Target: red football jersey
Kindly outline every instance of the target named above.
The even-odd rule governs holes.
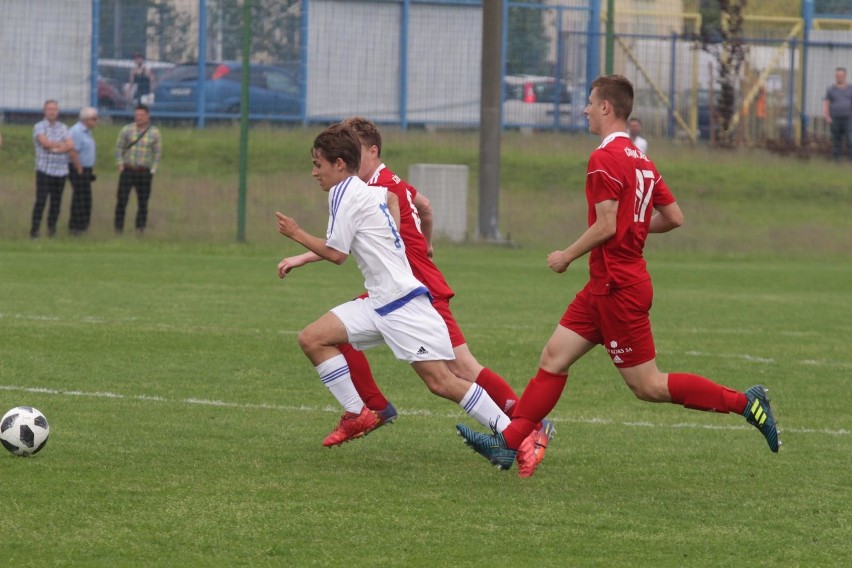
[[[590,227],[596,219],[595,204],[602,201],[614,199],[618,201],[616,233],[608,240],[591,251],[589,260],[591,290],[593,294],[606,294],[611,289],[628,286],[650,278],[643,255],[643,250],[654,208],[674,203],[675,199],[651,161],[633,145],[627,133],[618,132],[606,137],[601,144],[590,156],[587,172],[586,191],[588,206],[588,220]]]
[[[399,230],[405,246],[406,254],[414,276],[428,288],[434,299],[449,299],[453,297],[454,293],[438,268],[427,255],[427,242],[420,228],[420,219],[413,201],[418,191],[382,164],[368,181],[369,185],[383,187],[397,196],[399,202],[400,216],[400,225]]]

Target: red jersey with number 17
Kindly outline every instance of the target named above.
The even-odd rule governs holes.
[[[420,219],[413,200],[417,194],[417,190],[391,171],[382,163],[368,181],[368,185],[383,187],[397,196],[399,202],[400,216],[400,233],[404,243],[406,255],[415,277],[428,288],[433,298],[448,300],[453,297],[454,293],[440,271],[427,254],[428,246],[420,227]]]
[[[618,200],[616,234],[590,252],[590,292],[600,295],[650,279],[643,256],[644,246],[654,208],[674,203],[675,199],[651,161],[633,145],[627,133],[618,132],[607,136],[590,157],[587,171],[586,194],[588,205],[588,222],[590,226],[596,221],[595,204],[607,200]]]

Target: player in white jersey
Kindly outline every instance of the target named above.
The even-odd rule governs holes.
[[[379,424],[375,413],[367,408],[353,385],[346,361],[336,345],[347,342],[360,350],[386,342],[397,358],[407,361],[427,384],[441,385],[439,395],[459,403],[468,414],[485,426],[499,433],[510,420],[480,386],[463,380],[452,374],[446,364],[454,355],[446,325],[431,303],[428,290],[412,274],[398,230],[398,203],[394,195],[368,186],[358,178],[361,150],[359,139],[348,126],[338,124],[328,128],[315,139],[312,149],[313,174],[323,190],[329,192],[329,222],[325,240],[306,233],[291,217],[276,213],[280,233],[305,246],[310,253],[284,259],[277,268],[282,279],[294,268],[313,261],[327,260],[341,265],[351,253],[362,272],[369,295],[337,306],[304,329],[298,338],[301,348],[314,365],[323,382],[345,411],[337,427],[322,443],[326,446],[334,446],[367,433]],[[532,439],[519,454],[520,459],[535,459]]]

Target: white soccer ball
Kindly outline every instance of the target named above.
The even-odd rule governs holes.
[[[40,451],[46,445],[50,431],[46,417],[38,410],[28,406],[19,406],[8,411],[0,420],[0,443],[11,453],[18,456],[30,456]]]

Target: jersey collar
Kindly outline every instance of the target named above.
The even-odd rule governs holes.
[[[603,148],[615,139],[620,137],[624,137],[630,139],[628,133],[618,131],[620,132],[614,132],[607,136],[602,142],[599,148]]]
[[[375,184],[378,179],[379,175],[382,170],[386,168],[385,164],[381,163],[373,173],[367,183],[370,185]]]

